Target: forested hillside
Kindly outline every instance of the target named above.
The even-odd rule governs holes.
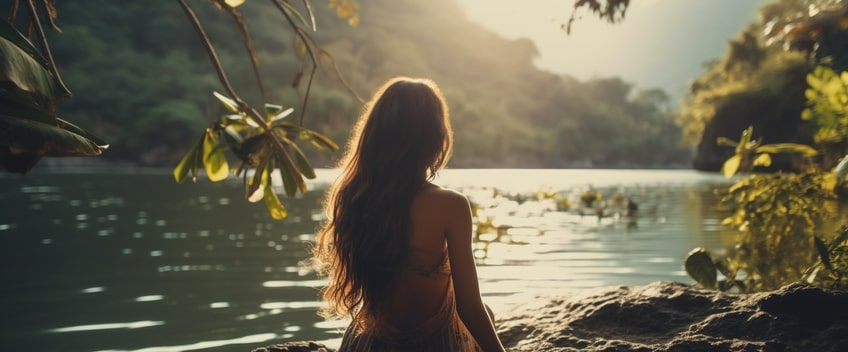
[[[447,96],[457,140],[451,167],[689,167],[691,150],[681,144],[681,134],[666,94],[660,90],[642,89],[612,76],[583,82],[534,68],[532,61],[537,52],[530,40],[508,41],[468,20],[453,0],[416,1],[412,0],[378,1],[360,0],[360,23],[356,28],[337,18],[325,1],[315,1],[318,29],[312,36],[330,52],[355,91],[366,98],[379,83],[395,75],[432,77]],[[198,38],[175,1],[137,1],[77,0],[58,2],[60,34],[51,34],[50,41],[60,70],[74,97],[60,102],[59,113],[105,139],[113,145],[102,158],[112,160],[129,160],[145,165],[172,166],[199,137],[204,127],[224,113],[210,92],[222,90]],[[269,2],[252,0],[241,6],[257,48],[270,102],[300,109],[301,93],[290,85],[300,64],[291,47],[292,34]],[[220,54],[235,86],[257,105],[263,104],[253,82],[249,60],[233,22],[209,1],[191,1]],[[361,106],[328,72],[315,82],[305,120],[306,127],[322,132],[342,144]],[[319,166],[327,166],[334,155],[308,150]]]

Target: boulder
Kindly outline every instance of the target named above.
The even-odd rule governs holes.
[[[295,342],[290,342],[271,345],[254,349],[250,352],[333,352],[334,350],[322,344],[308,341],[297,341]]]
[[[499,318],[499,335],[510,351],[800,351],[848,351],[848,293],[829,292],[806,284],[792,284],[772,292],[749,294],[735,294],[699,289],[682,283],[656,282],[644,286],[612,287],[577,292],[568,295],[540,298],[513,308]]]
[[[509,351],[708,351],[848,351],[848,293],[828,291],[802,283],[791,284],[776,291],[750,294],[738,294],[699,289],[686,284],[673,282],[655,282],[644,286],[619,286],[577,291],[532,299],[497,315],[498,334]],[[254,349],[254,352],[334,351],[326,346],[312,342],[293,342]]]

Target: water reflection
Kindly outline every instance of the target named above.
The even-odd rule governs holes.
[[[53,329],[49,330],[49,332],[58,333],[77,332],[100,330],[125,329],[136,329],[162,325],[165,323],[161,321],[137,321],[135,322],[114,323],[94,324],[73,326]]]
[[[255,334],[242,337],[227,339],[207,341],[203,341],[190,344],[170,346],[158,346],[132,350],[127,352],[175,352],[192,351],[227,346],[243,344],[260,344],[274,339],[278,337],[278,335],[271,333],[266,333],[262,334]],[[110,351],[118,352],[122,350],[112,350]]]

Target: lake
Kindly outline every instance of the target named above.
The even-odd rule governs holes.
[[[25,176],[0,173],[0,261],[2,265],[0,293],[0,349],[9,350],[118,351],[247,351],[259,346],[296,340],[316,340],[337,343],[344,322],[323,320],[314,313],[321,306],[316,293],[325,282],[297,265],[306,257],[318,222],[323,218],[320,207],[323,190],[336,175],[335,170],[321,170],[305,195],[282,199],[290,214],[284,221],[272,221],[262,203],[252,204],[244,201],[241,180],[234,177],[216,184],[200,178],[197,183],[175,184],[169,170],[130,169],[117,171],[84,169],[55,171],[40,169]],[[717,209],[714,188],[729,183],[719,175],[685,170],[487,170],[444,170],[436,182],[465,192],[478,208],[479,221],[488,221],[499,230],[482,233],[477,244],[478,268],[484,300],[498,313],[535,295],[612,285],[641,285],[661,279],[692,283],[683,269],[683,259],[690,250],[701,245],[716,253],[732,245],[735,233],[718,225],[724,214]],[[579,205],[579,195],[591,188],[601,193],[608,212],[602,217]],[[626,217],[615,211],[623,198],[638,203],[638,216]]]

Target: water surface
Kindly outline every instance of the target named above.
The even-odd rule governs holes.
[[[175,184],[168,170],[84,170],[53,172],[40,170],[24,176],[0,174],[0,304],[4,313],[0,319],[0,347],[4,350],[39,350],[58,347],[65,351],[248,351],[257,346],[294,340],[336,340],[344,322],[328,322],[316,316],[318,290],[325,282],[297,266],[307,256],[314,230],[321,218],[320,203],[323,190],[336,174],[331,170],[322,170],[305,195],[283,199],[290,216],[284,221],[271,221],[263,205],[244,202],[242,183],[235,178],[215,184],[201,178],[197,183]],[[717,175],[683,170],[446,170],[437,182],[464,191],[479,208],[481,220],[488,219],[503,232],[497,242],[494,233],[483,234],[478,244],[479,272],[484,299],[498,312],[533,295],[611,285],[636,285],[664,279],[691,283],[682,268],[682,260],[690,249],[701,245],[718,252],[732,243],[733,233],[717,225],[723,214],[716,211],[713,187],[727,182]],[[600,191],[609,205],[607,216],[599,218],[589,209],[579,208],[579,193],[591,189]],[[638,218],[616,217],[615,198],[638,202]],[[566,211],[556,200],[566,199],[572,206]]]

